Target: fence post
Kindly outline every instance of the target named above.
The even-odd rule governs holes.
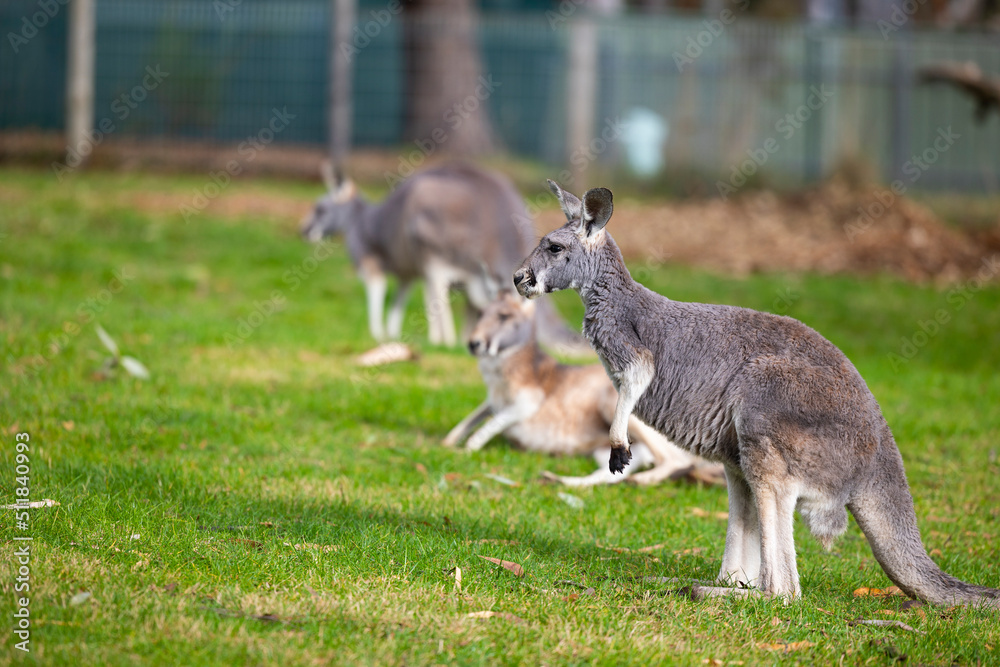
[[[587,165],[578,165],[576,160],[570,159],[574,152],[588,145],[591,140],[594,129],[597,86],[598,34],[597,28],[592,18],[586,14],[572,21],[570,29],[568,87],[565,97],[567,105],[568,127],[566,160],[571,163],[573,172],[573,184],[577,189],[584,188],[583,175]]]
[[[909,159],[911,118],[910,113],[913,75],[908,64],[910,59],[908,34],[905,30],[895,37],[893,46],[891,116],[890,125],[892,170],[889,176],[890,181],[901,178],[904,163]]]
[[[90,136],[94,123],[94,87],[95,45],[95,0],[72,0],[70,4],[69,17],[69,34],[67,60],[66,117],[66,132],[68,148],[79,156],[79,164],[86,162],[93,149],[93,145],[84,151],[84,143],[91,141]]]
[[[808,185],[817,181],[822,174],[824,161],[823,150],[823,108],[816,110],[814,119],[805,126],[805,162],[804,166],[805,181]],[[812,85],[822,85],[824,78],[824,70],[822,56],[822,42],[817,27],[807,27],[804,33],[805,37],[805,84],[807,96]]]
[[[329,98],[329,156],[333,164],[340,169],[344,166],[351,146],[353,105],[352,100],[352,55],[353,51],[352,32],[356,22],[357,0],[332,0],[331,15],[331,28]]]

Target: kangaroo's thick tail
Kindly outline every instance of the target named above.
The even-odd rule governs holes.
[[[566,322],[559,315],[551,301],[547,296],[537,300],[536,305],[536,322],[539,341],[548,348],[558,353],[573,356],[580,356],[593,354],[593,350],[589,343],[583,335],[570,329]]]
[[[922,543],[917,525],[913,502],[906,480],[901,457],[889,434],[889,440],[880,446],[878,470],[865,485],[856,490],[847,505],[868,540],[875,557],[890,579],[907,595],[938,605],[964,605],[1000,608],[1000,590],[966,583],[942,571],[928,555]]]

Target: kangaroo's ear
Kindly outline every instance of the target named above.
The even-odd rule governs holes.
[[[508,299],[510,303],[519,308],[521,312],[530,317],[534,316],[536,301],[523,297],[515,291],[504,290],[502,297]]]
[[[548,178],[547,182],[550,190],[557,198],[568,221],[574,221],[580,219],[581,215],[582,207],[580,200],[574,195],[564,190],[556,183]]]
[[[484,288],[490,301],[494,301],[502,297],[505,291],[501,283],[491,271],[485,260],[480,260],[479,266]]]
[[[583,199],[583,209],[581,217],[581,232],[583,236],[588,237],[603,229],[613,214],[613,196],[611,190],[604,188],[592,188],[585,193]]]
[[[335,203],[345,203],[354,199],[357,195],[357,187],[352,179],[341,176],[340,182],[336,189],[331,193]]]
[[[339,186],[342,179],[342,175],[338,176],[331,161],[325,159],[320,165],[320,171],[323,181],[329,192],[335,192]]]

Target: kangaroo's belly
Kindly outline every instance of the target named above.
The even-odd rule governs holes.
[[[517,445],[527,450],[543,452],[554,455],[586,455],[599,448],[609,446],[608,427],[598,420],[587,420],[574,422],[550,418],[542,414],[510,427],[504,434]]]
[[[517,444],[525,449],[553,454],[579,455],[588,454],[600,448],[609,446],[609,422],[602,409],[602,401],[612,400],[610,383],[600,367],[582,367],[568,372],[556,382],[547,386],[545,395],[538,408],[531,416],[509,428],[505,434]]]

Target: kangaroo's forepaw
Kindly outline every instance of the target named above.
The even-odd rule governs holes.
[[[609,461],[609,470],[613,473],[620,473],[624,471],[625,467],[631,460],[631,452],[626,448],[623,447],[619,448],[612,448]]]

